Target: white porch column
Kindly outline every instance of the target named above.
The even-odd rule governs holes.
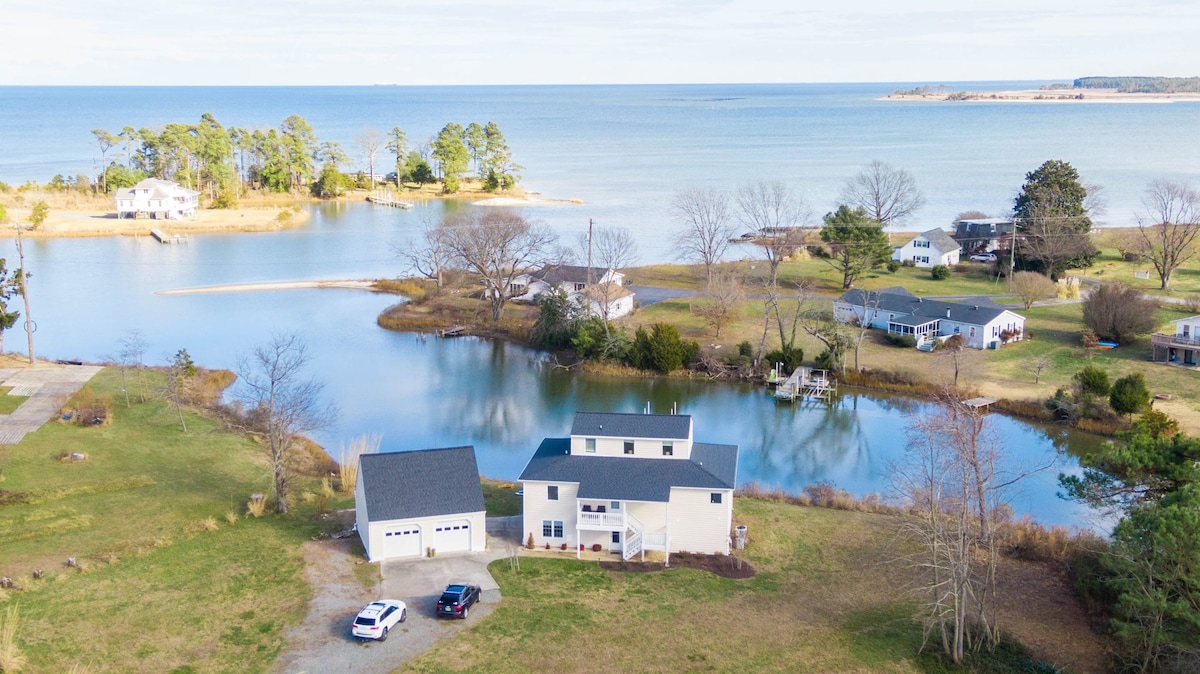
[[[581,541],[580,518],[579,514],[580,510],[580,503],[577,495],[575,509],[576,528],[575,526],[576,535],[574,544],[577,555],[577,560],[581,560]]]
[[[665,548],[664,552],[665,558],[664,566],[669,567],[669,560],[671,544],[671,537],[670,502],[669,499],[666,505]]]

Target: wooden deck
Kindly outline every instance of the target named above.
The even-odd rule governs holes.
[[[836,391],[836,383],[829,375],[827,371],[814,369],[806,366],[802,366],[797,368],[788,378],[777,386],[774,394],[777,401],[793,402],[798,399],[816,399],[828,402]]]
[[[415,206],[413,202],[399,199],[388,193],[380,193],[367,196],[367,201],[374,204],[385,206],[396,207],[404,209],[411,209]]]
[[[163,244],[169,244],[186,243],[187,239],[186,235],[178,234],[171,235],[163,230],[156,228],[151,228],[150,233],[151,237]]]
[[[437,330],[438,337],[446,338],[464,336],[466,335],[467,326],[460,325]]]

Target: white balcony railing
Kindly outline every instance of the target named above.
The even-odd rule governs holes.
[[[1152,338],[1152,344],[1162,346],[1175,346],[1175,345],[1196,347],[1200,345],[1200,337],[1187,336],[1176,334],[1153,333]]]
[[[626,524],[625,516],[623,512],[593,512],[581,510],[578,514],[578,524],[581,529],[614,530],[620,530],[625,528]]]

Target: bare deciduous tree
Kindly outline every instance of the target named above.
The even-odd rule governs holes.
[[[1009,280],[1009,289],[1021,299],[1026,310],[1030,309],[1034,302],[1040,299],[1054,296],[1057,290],[1057,285],[1046,276],[1037,272],[1027,271],[1022,271],[1014,273]]]
[[[1082,231],[1077,218],[1058,215],[1051,208],[1043,208],[1037,204],[1031,204],[1028,208],[1030,215],[1019,220],[1020,235],[1014,242],[1020,256],[1037,263],[1051,279],[1056,279],[1067,267],[1071,261],[1093,255],[1096,251],[1086,230]]]
[[[374,167],[377,154],[382,149],[388,144],[386,140],[379,130],[372,127],[367,127],[360,132],[356,139],[357,143],[368,163],[370,186],[373,190],[375,186],[375,172]]]
[[[520,214],[506,209],[490,208],[472,208],[444,217],[440,225],[440,236],[452,258],[457,264],[478,275],[484,287],[484,293],[491,306],[493,320],[500,320],[505,303],[517,294],[512,285],[515,278],[533,267],[544,264],[547,257],[557,251],[552,247],[558,237],[543,225],[531,223]]]
[[[672,208],[682,227],[675,235],[678,258],[684,260],[699,260],[705,267],[707,280],[711,282],[713,278],[713,267],[725,253],[735,232],[728,195],[712,189],[683,191],[675,195]]]
[[[637,244],[631,231],[625,227],[607,226],[593,228],[590,243],[587,234],[580,235],[579,245],[588,264],[602,274],[611,269],[615,271],[631,266],[636,260],[638,255]],[[589,279],[589,292],[599,305],[600,313],[605,325],[605,333],[608,334],[612,303],[626,292],[620,285],[612,283],[591,283],[601,279]]]
[[[811,218],[811,212],[802,199],[783,183],[778,181],[762,181],[745,185],[739,189],[735,197],[738,218],[742,224],[752,229],[756,236],[755,243],[763,248],[769,266],[771,286],[776,286],[778,268],[783,259],[804,243],[807,233],[804,228]]]
[[[144,357],[149,345],[139,330],[134,329],[126,332],[120,341],[121,347],[119,354],[119,360],[123,389],[128,407],[130,402],[129,398],[126,374],[128,369],[132,368],[136,370],[139,384],[139,396],[141,402],[146,402],[144,368]]]
[[[700,297],[702,301],[692,307],[693,312],[702,317],[715,331],[715,337],[719,338],[721,329],[733,319],[735,309],[745,297],[745,293],[740,276],[734,268],[717,272]]]
[[[861,369],[859,358],[861,346],[867,333],[878,314],[878,308],[883,297],[883,293],[877,292],[864,291],[863,298],[863,307],[861,316],[856,315],[850,325],[856,329],[853,335],[854,341],[854,364],[856,372]]]
[[[937,638],[945,654],[960,664],[968,649],[993,648],[998,642],[996,565],[998,557],[997,526],[1004,511],[1004,492],[1026,475],[1049,466],[1040,466],[1024,472],[1011,472],[1003,465],[1002,448],[989,416],[976,412],[951,395],[943,395],[932,409],[925,409],[911,419],[905,460],[894,470],[894,488],[909,507],[902,519],[903,531],[918,544],[920,551],[908,559],[925,576],[918,591],[923,597],[922,615],[926,639]]]
[[[284,514],[288,511],[287,501],[290,483],[288,457],[301,435],[332,425],[337,417],[337,407],[321,400],[322,385],[314,380],[305,378],[303,372],[309,361],[306,345],[297,334],[278,334],[239,357],[236,369],[239,381],[238,399],[247,407],[242,422],[243,430],[264,439],[272,469],[277,512]]]
[[[1150,183],[1142,200],[1144,211],[1139,218],[1139,224],[1137,232],[1139,253],[1153,264],[1160,279],[1160,288],[1165,290],[1169,287],[1173,273],[1181,266],[1195,256],[1197,238],[1200,234],[1200,194],[1188,185],[1165,180],[1155,180]]]
[[[890,229],[893,224],[910,216],[924,206],[925,200],[912,175],[903,169],[899,169],[875,159],[868,164],[855,176],[848,180],[841,193],[840,200],[854,208],[862,208],[874,219]]]
[[[960,334],[954,334],[944,341],[939,348],[940,352],[951,359],[954,371],[953,386],[957,390],[961,366],[962,368],[965,351],[968,347],[965,338]]]
[[[444,239],[445,230],[427,220],[421,226],[417,239],[411,239],[402,243],[392,243],[392,251],[408,263],[409,270],[434,281],[437,291],[441,291],[445,283],[445,274],[451,266],[451,252]]]

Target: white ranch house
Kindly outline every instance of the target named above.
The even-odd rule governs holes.
[[[118,189],[115,196],[118,218],[124,218],[181,219],[187,217],[194,217],[199,204],[199,192],[184,188],[175,182],[147,177],[132,187]]]
[[[612,320],[633,313],[635,294],[624,287],[624,275],[613,269],[590,268],[585,266],[553,265],[538,271],[515,276],[509,287],[514,294],[514,299],[519,301],[536,302],[540,295],[555,289],[563,291],[571,299],[586,307],[588,314]]]
[[[473,446],[370,454],[359,457],[359,470],[355,493],[357,529],[369,561],[397,558],[418,558],[427,555],[431,548],[438,554],[457,552],[478,552],[486,549],[485,507]]]
[[[1200,366],[1200,315],[1174,320],[1175,330],[1173,334],[1156,333],[1152,334],[1153,361],[1190,367]]]
[[[938,265],[952,266],[960,262],[960,245],[942,229],[932,229],[919,234],[912,240],[894,249],[892,259],[902,263],[911,261],[916,267],[932,267]]]
[[[1023,339],[1025,318],[993,302],[990,298],[980,297],[957,301],[924,300],[901,287],[892,287],[877,291],[851,290],[832,302],[836,320],[845,323],[868,321],[871,328],[881,329],[893,334],[911,335],[917,340],[919,349],[928,350],[934,339],[942,341],[956,334],[962,335],[967,346],[979,349],[996,348],[1005,343]]]
[[[627,560],[646,551],[663,551],[666,556],[681,551],[705,554],[729,554],[731,546],[732,500],[736,482],[737,446],[694,442],[692,418],[687,415],[580,413],[576,414],[569,438],[547,438],[541,443],[519,478],[523,485],[524,539],[532,536],[535,545],[590,551],[597,544]]]

